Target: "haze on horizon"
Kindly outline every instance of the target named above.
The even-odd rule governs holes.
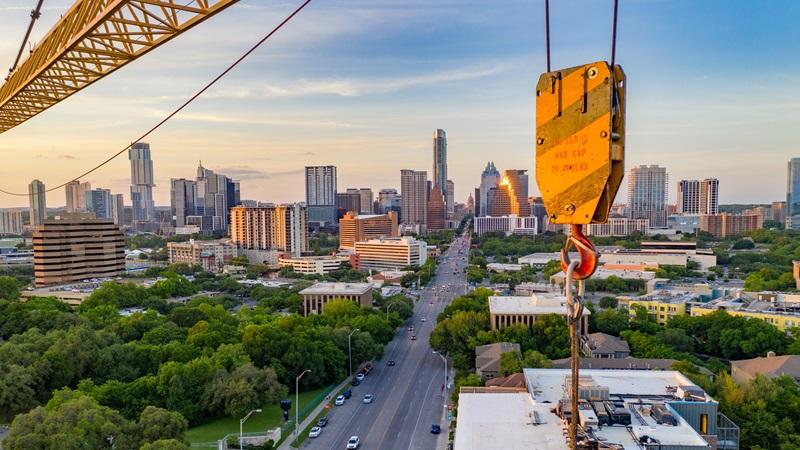
[[[479,182],[480,173],[489,159],[500,169],[529,169],[533,181],[534,85],[545,64],[542,2],[456,0],[335,0],[312,2],[302,14],[205,96],[150,138],[157,182],[156,204],[169,205],[169,178],[193,177],[199,160],[207,167],[241,181],[243,198],[275,202],[303,200],[303,165],[336,164],[341,192],[347,187],[399,188],[399,169],[431,170],[433,129],[448,131],[448,171],[456,186],[456,200],[462,202]],[[793,20],[800,15],[800,3],[788,0],[759,3],[736,1],[621,0],[617,57],[628,76],[627,165],[658,164],[669,169],[671,201],[677,179],[719,177],[721,203],[766,203],[785,198],[786,161],[799,154],[797,121],[800,113],[800,32]],[[287,15],[297,2],[244,1],[0,137],[0,188],[24,192],[35,177],[49,186],[60,184],[117,151],[202,86]],[[610,57],[611,2],[598,0],[551,1],[553,67],[567,67]],[[28,22],[31,0],[4,0],[0,5],[0,60],[10,65]],[[93,185],[124,194],[129,205],[130,165],[124,155],[88,179]],[[31,40],[40,39],[70,5],[71,0],[48,1]],[[27,206],[27,198],[0,195],[0,207]],[[49,206],[64,205],[63,191],[48,194]],[[617,201],[625,201],[623,188]]]

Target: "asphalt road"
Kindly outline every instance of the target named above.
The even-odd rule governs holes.
[[[436,275],[426,288],[420,291],[421,297],[414,310],[414,314],[405,327],[399,330],[387,347],[384,357],[360,385],[352,388],[352,397],[342,406],[334,406],[328,416],[330,421],[318,438],[306,440],[301,448],[318,449],[344,449],[350,436],[359,435],[362,449],[399,450],[435,450],[438,436],[430,433],[432,423],[444,425],[441,421],[445,403],[442,389],[445,382],[444,361],[429,347],[429,336],[435,324],[437,316],[451,299],[466,292],[464,269],[469,252],[469,244],[466,238],[457,238],[446,253],[440,258]],[[369,393],[376,397],[371,404],[363,404],[363,396]],[[407,329],[412,324],[418,339],[411,341],[411,333]],[[386,365],[389,360],[394,360],[397,364],[392,367]],[[459,249],[463,249],[463,255],[458,255]]]

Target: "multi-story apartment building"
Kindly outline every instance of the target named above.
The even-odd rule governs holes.
[[[396,214],[390,211],[389,213],[378,215],[373,214],[363,215],[359,215],[349,211],[340,221],[339,228],[339,247],[343,249],[354,249],[356,242],[383,237],[395,237],[399,236],[398,229],[398,223]]]
[[[168,242],[167,247],[170,264],[182,263],[184,264],[201,266],[206,271],[217,273],[221,272],[224,266],[230,263],[232,259],[238,256],[237,246],[229,241],[195,241],[193,239],[187,242]]]
[[[307,210],[305,205],[301,203],[296,204],[274,205],[266,205],[254,207],[237,206],[231,209],[230,237],[233,242],[241,248],[257,250],[275,250],[288,253],[296,257],[300,256],[308,250],[307,223]]]
[[[763,224],[763,216],[755,214],[735,214],[724,213],[715,215],[700,215],[700,230],[711,234],[718,238],[724,238],[728,236],[741,234],[753,231],[762,228]]]
[[[336,219],[337,168],[334,166],[307,166],[305,169],[305,181],[306,203],[308,210],[308,218],[309,222],[321,224],[326,224],[335,223]]]
[[[677,214],[719,214],[719,180],[715,178],[708,178],[701,180],[681,180],[678,182],[677,199]]]
[[[785,219],[786,229],[800,229],[800,158],[791,158],[788,163],[787,184],[787,189],[785,207]]]
[[[47,218],[46,195],[45,185],[39,180],[33,180],[29,185],[28,191],[29,195],[29,218],[31,227],[37,227],[42,225]]]
[[[348,188],[346,191],[347,194],[358,195],[359,199],[359,209],[354,211],[360,214],[372,214],[373,210],[373,196],[371,188]]]
[[[355,247],[357,269],[364,270],[399,270],[411,266],[422,266],[427,259],[428,253],[427,243],[412,237],[401,237],[399,238],[382,238],[356,242]]]
[[[19,235],[23,233],[24,229],[24,225],[22,211],[16,210],[4,210],[0,212],[0,234],[15,234]]]
[[[629,217],[633,219],[649,219],[651,227],[657,228],[666,227],[667,218],[667,192],[668,176],[665,168],[654,165],[647,166],[641,165],[630,169],[628,180],[628,209]]]
[[[67,218],[60,220],[47,220],[33,233],[34,261],[34,270],[36,286],[41,286],[66,283],[94,278],[113,277],[121,274],[125,271],[124,236],[121,229],[110,219]]]
[[[85,197],[87,192],[91,191],[91,184],[88,182],[80,182],[74,179],[65,185],[66,203],[66,212],[69,213],[86,212],[86,201]]]
[[[424,171],[417,171],[406,169],[401,170],[401,212],[404,224],[414,224],[425,225],[427,222],[427,204],[428,200],[427,173]]]

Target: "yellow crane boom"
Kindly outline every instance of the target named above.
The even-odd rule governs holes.
[[[203,21],[239,0],[77,0],[33,50],[27,59],[14,70],[0,89],[0,133],[9,130],[92,83]]]

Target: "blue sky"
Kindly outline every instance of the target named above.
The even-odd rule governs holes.
[[[448,132],[450,177],[455,181],[457,201],[463,201],[476,185],[486,160],[494,160],[498,168],[533,169],[534,84],[544,69],[543,1],[501,0],[313,0],[307,9],[212,91],[151,137],[159,204],[168,204],[168,178],[193,176],[199,158],[208,167],[242,180],[243,197],[265,201],[303,200],[302,166],[333,163],[339,167],[339,187],[399,188],[399,169],[432,170],[432,130],[442,128]],[[659,164],[668,168],[672,200],[678,178],[719,177],[721,202],[769,202],[784,197],[786,161],[800,153],[800,30],[800,1],[621,0],[617,58],[629,77],[627,164]],[[199,88],[283,18],[299,2],[242,0],[239,4],[17,128],[0,135],[0,184],[22,192],[35,177],[50,185],[59,184],[120,148]],[[552,67],[567,67],[610,57],[611,0],[551,0]],[[33,0],[0,0],[0,60],[10,64],[24,31]],[[95,185],[128,195],[129,165],[123,157],[88,178]],[[33,39],[39,39],[70,4],[64,0],[49,0]],[[0,196],[0,206],[26,206],[26,199]],[[56,191],[48,196],[48,206],[64,205],[64,194]]]

